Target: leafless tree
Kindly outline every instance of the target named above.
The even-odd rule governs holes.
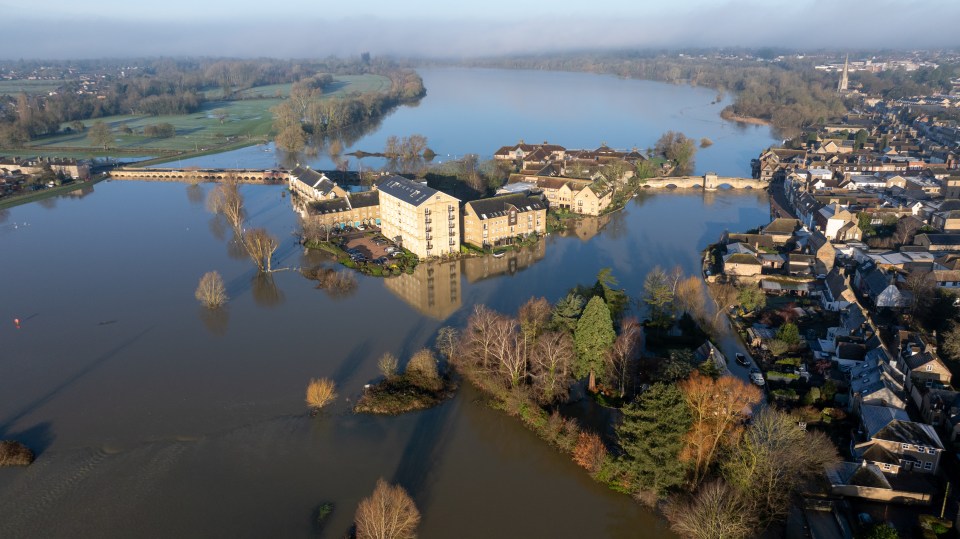
[[[491,328],[493,344],[492,355],[496,364],[496,369],[502,381],[511,387],[518,387],[523,380],[526,370],[526,362],[523,356],[523,345],[517,320],[506,316],[500,316]]]
[[[473,312],[469,318],[462,338],[463,346],[462,363],[466,366],[485,371],[489,370],[493,355],[492,353],[496,344],[493,328],[502,316],[483,305],[476,305]]]
[[[414,539],[416,535],[416,529],[420,520],[420,515],[412,499],[402,487],[388,484],[380,478],[372,495],[360,502],[355,517],[357,539]]]
[[[396,375],[398,367],[398,361],[395,355],[389,352],[385,352],[378,361],[378,367],[385,378],[390,379]]]
[[[712,322],[715,331],[719,331],[723,326],[722,317],[731,306],[735,303],[738,291],[735,286],[728,283],[722,283],[716,282],[707,284],[714,304],[715,310]]]
[[[789,508],[791,494],[809,480],[822,475],[824,467],[839,460],[836,448],[831,440],[821,432],[807,432],[799,426],[797,417],[769,408],[765,408],[754,417],[750,428],[746,430],[736,450],[732,451],[724,467],[724,474],[731,485],[746,499],[752,501],[756,512],[765,523],[785,516]]]
[[[459,331],[455,328],[449,326],[445,326],[438,330],[435,346],[438,352],[449,361],[451,361],[456,351],[460,336]]]
[[[235,179],[231,177],[226,177],[213,188],[208,196],[207,205],[209,210],[213,213],[223,215],[229,223],[238,234],[242,233],[244,219],[245,215],[243,198],[239,191],[239,182]]]
[[[220,307],[226,303],[228,299],[223,279],[219,273],[215,271],[205,273],[201,278],[195,293],[196,299],[209,309],[215,309]]]
[[[260,272],[272,272],[272,257],[279,245],[277,239],[264,229],[260,228],[256,228],[244,232],[242,238],[243,244],[251,258],[257,266]]]
[[[635,362],[642,347],[643,330],[638,320],[634,318],[627,318],[622,324],[621,332],[617,337],[607,355],[608,372],[617,385],[618,395],[622,398],[626,393],[626,385],[631,376]]]
[[[536,396],[541,403],[548,404],[565,400],[567,396],[571,377],[571,371],[573,359],[575,354],[573,342],[568,332],[554,331],[545,333],[538,339],[531,356],[531,373]]]
[[[666,506],[666,514],[671,523],[671,528],[681,536],[699,539],[738,539],[754,535],[756,520],[751,510],[750,504],[724,483],[718,480],[703,486],[691,500],[674,499]]]
[[[543,332],[550,322],[553,308],[549,301],[542,297],[538,298],[531,298],[521,306],[518,312],[518,316],[523,344],[523,357],[528,360],[530,356],[530,351],[537,339]]]

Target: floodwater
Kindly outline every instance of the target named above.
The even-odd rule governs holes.
[[[20,439],[40,454],[35,464],[25,469],[0,469],[0,537],[200,537],[342,537],[350,528],[355,507],[381,476],[408,488],[422,513],[421,537],[670,537],[664,520],[627,497],[601,487],[565,457],[529,433],[516,420],[483,405],[468,386],[438,408],[396,417],[357,416],[349,411],[364,385],[377,377],[377,358],[388,350],[405,361],[444,325],[461,326],[475,303],[511,312],[534,294],[555,301],[576,283],[590,283],[601,268],[609,267],[631,295],[639,295],[645,273],[654,265],[699,270],[699,251],[725,231],[750,229],[768,219],[767,194],[759,191],[673,192],[643,193],[619,213],[579,223],[576,229],[547,237],[534,248],[508,256],[420,266],[415,274],[386,279],[358,276],[358,287],[346,296],[332,296],[293,270],[258,279],[250,261],[229,247],[230,231],[203,208],[209,185],[108,181],[79,193],[0,211],[0,439]],[[264,226],[282,240],[275,266],[295,268],[324,262],[317,253],[305,253],[295,242],[296,219],[281,186],[244,186],[250,226]],[[192,297],[199,277],[211,269],[222,273],[231,299],[222,315],[210,316]],[[336,380],[341,398],[316,418],[308,417],[302,397],[309,378],[325,376]],[[315,525],[315,509],[326,501],[336,505],[323,530]],[[601,77],[615,86],[625,81]]]
[[[715,90],[585,73],[476,69],[444,68],[420,70],[428,95],[415,106],[402,106],[373,125],[357,129],[365,135],[351,134],[343,139],[344,154],[357,150],[372,152],[383,151],[388,136],[425,135],[439,162],[473,153],[489,159],[499,147],[523,141],[534,144],[545,141],[571,148],[597,148],[603,143],[614,148],[651,148],[666,130],[680,131],[697,141],[708,137],[714,145],[697,150],[696,174],[712,171],[725,176],[750,177],[750,160],[775,142],[768,127],[731,122],[720,119],[719,112],[733,100],[729,95],[717,103]],[[335,166],[323,150],[318,157],[290,156],[274,151],[272,144],[179,161],[160,166],[236,167],[269,168],[300,161],[317,169],[331,169]],[[382,167],[382,160],[370,157],[359,160],[344,155],[352,170]]]

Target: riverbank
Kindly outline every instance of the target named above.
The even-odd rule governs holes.
[[[6,199],[0,200],[0,210],[14,207],[20,205],[70,193],[70,192],[92,186],[108,178],[105,174],[86,181],[74,182],[50,188],[46,188],[38,191],[34,191],[20,195],[16,195]]]
[[[740,116],[735,114],[728,108],[726,108],[721,111],[720,115],[722,119],[739,123],[754,125],[769,126],[773,126],[771,121],[754,117]]]

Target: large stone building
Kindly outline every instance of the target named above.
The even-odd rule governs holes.
[[[295,193],[309,200],[329,200],[347,197],[347,192],[322,173],[303,166],[298,165],[289,172],[289,185],[291,190]]]
[[[342,197],[323,200],[310,200],[300,197],[292,197],[302,217],[306,220],[311,220],[324,228],[342,228],[346,226],[374,225],[379,226],[381,222],[380,214],[379,195],[375,190],[366,192],[355,193]]]
[[[0,157],[0,175],[4,170],[8,173],[39,174],[48,168],[54,172],[73,179],[88,179],[90,175],[89,162],[70,158],[48,157],[23,158],[17,157]]]
[[[379,183],[381,224],[382,233],[385,237],[398,242],[406,249],[423,258],[460,253],[460,216],[459,199],[431,188],[423,184],[397,176],[388,176]]]
[[[523,194],[511,194],[472,201],[465,204],[463,220],[463,241],[477,247],[483,248],[508,244],[512,244],[518,237],[545,233],[547,205],[542,198]]]

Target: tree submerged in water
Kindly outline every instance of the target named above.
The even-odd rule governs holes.
[[[409,494],[400,485],[390,485],[381,478],[377,482],[376,488],[371,496],[361,501],[355,515],[356,535],[357,539],[412,539],[416,537],[416,529],[420,521],[420,514]]]
[[[211,271],[204,274],[201,278],[195,293],[195,298],[208,309],[216,309],[224,305],[228,300],[223,279],[219,273],[215,271]]]

